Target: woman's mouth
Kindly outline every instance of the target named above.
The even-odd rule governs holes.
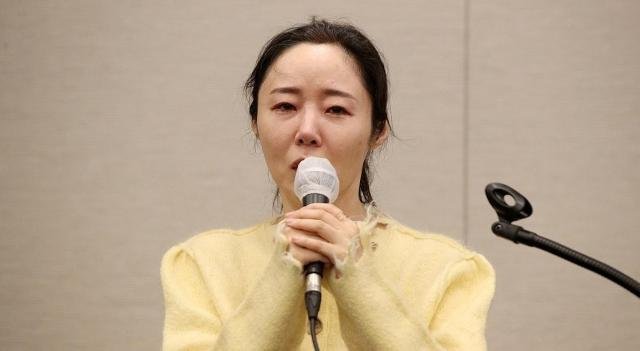
[[[294,170],[297,170],[299,163],[304,160],[304,157],[302,157],[297,159],[291,164],[290,168]]]

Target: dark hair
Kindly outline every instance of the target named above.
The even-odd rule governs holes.
[[[364,84],[372,102],[372,136],[378,136],[384,129],[386,124],[391,129],[390,118],[387,110],[388,94],[388,82],[385,66],[379,52],[368,38],[358,29],[351,24],[323,20],[312,17],[310,23],[291,27],[278,34],[265,44],[250,76],[245,83],[244,89],[249,101],[249,112],[252,123],[257,123],[258,99],[259,90],[270,66],[285,50],[301,43],[336,44],[342,47],[352,59],[356,62]],[[370,182],[371,178],[368,154],[363,164],[359,188],[359,200],[363,203],[369,203],[373,201],[370,189]]]

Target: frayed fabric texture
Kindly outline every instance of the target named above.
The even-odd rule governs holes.
[[[288,263],[297,267],[301,271],[303,270],[303,266],[301,262],[293,257],[293,256],[289,251],[289,242],[283,231],[286,225],[283,219],[278,223],[274,232],[274,241],[276,244],[276,249],[278,252],[282,252],[282,258]]]
[[[378,222],[380,215],[379,211],[373,204],[365,204],[366,215],[364,220],[360,221],[356,221],[358,228],[358,234],[353,237],[350,242],[347,254],[342,260],[335,256],[333,258],[335,273],[337,277],[341,275],[346,265],[350,262],[357,262],[363,254],[363,248],[362,243],[368,240]],[[303,266],[301,262],[295,258],[289,251],[289,242],[283,231],[286,225],[284,219],[278,222],[274,235],[274,240],[278,249],[282,250],[284,260],[302,270]]]
[[[356,222],[360,232],[352,238],[346,257],[342,261],[334,257],[336,276],[338,276],[343,272],[346,265],[350,262],[357,262],[363,254],[363,245],[362,243],[367,241],[371,235],[378,221],[380,214],[377,208],[370,204],[366,204],[366,214],[365,220]]]

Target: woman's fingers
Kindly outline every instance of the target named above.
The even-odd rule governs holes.
[[[294,237],[299,238],[319,238],[313,233],[298,229],[287,225],[283,227],[283,233],[288,239],[290,244],[288,250],[292,255],[293,257],[304,265],[311,262],[320,261],[327,263],[331,263],[330,256],[325,256],[320,252],[312,250],[301,245],[296,244],[293,239]]]
[[[331,215],[339,221],[343,220],[347,218],[344,214],[342,210],[336,206],[330,203],[313,203],[296,210],[288,213],[285,215],[295,215],[303,213],[312,213],[319,210]]]
[[[307,250],[312,252],[321,254],[321,256],[325,258],[330,257],[331,261],[336,258],[342,260],[346,255],[346,250],[341,247],[327,242],[316,237],[302,236],[291,236],[291,242],[297,246],[301,247]],[[306,262],[313,262],[313,260]]]
[[[318,203],[309,205],[295,211],[290,212],[285,215],[285,234],[293,245],[298,248],[302,248],[320,255],[331,260],[344,258],[348,252],[352,238],[358,234],[359,230],[357,224],[349,218],[335,205]],[[300,254],[297,258],[302,262],[312,262]],[[294,257],[298,255],[301,252],[295,252]]]
[[[292,241],[290,245],[289,251],[294,258],[300,262],[303,266],[309,263],[314,262],[320,261],[326,264],[332,264],[331,260],[325,256],[317,252],[308,249],[303,247],[296,244]]]
[[[358,228],[355,222],[348,218],[339,208],[332,204],[317,203],[311,204],[295,211],[290,212],[285,215],[285,221],[290,225],[299,229],[316,233],[327,241],[338,244],[347,245],[351,238],[358,234]]]
[[[311,204],[295,211],[290,212],[285,215],[285,219],[296,218],[300,218],[313,219],[320,220],[335,228],[339,228],[341,226],[341,222],[338,218],[333,212],[324,207],[319,205],[329,205],[327,204]]]
[[[292,218],[288,218],[284,221],[288,226],[300,230],[314,234],[328,242],[340,244],[344,241],[348,241],[348,238],[340,234],[339,230],[321,220],[314,219]]]

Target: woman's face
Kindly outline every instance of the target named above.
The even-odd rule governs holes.
[[[371,136],[371,100],[363,84],[355,62],[341,47],[333,44],[300,43],[284,51],[269,69],[259,91],[257,121],[253,127],[258,137],[270,173],[280,190],[285,211],[299,207],[300,203],[293,191],[293,183],[298,162],[309,155],[327,158],[336,169],[340,182],[340,192],[335,204],[340,207],[354,206],[354,201],[358,203],[359,182],[363,163],[369,150],[383,142],[380,138],[372,143]]]

